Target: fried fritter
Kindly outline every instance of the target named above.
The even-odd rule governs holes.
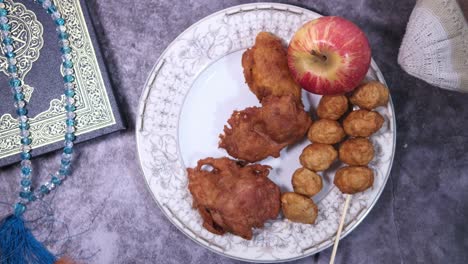
[[[379,106],[384,106],[388,104],[389,98],[389,91],[387,87],[381,83],[377,81],[371,81],[361,85],[355,90],[350,98],[351,103],[358,106],[363,109],[371,110]]]
[[[361,110],[357,110],[352,112],[347,116],[343,122],[343,127],[346,134],[350,136],[357,137],[367,137],[378,131],[382,126],[384,122],[384,118],[377,112],[373,111]]]
[[[292,95],[296,102],[302,105],[301,94],[301,88],[292,77],[289,70],[287,62],[287,50],[280,39],[272,34],[267,32],[260,32],[256,38],[255,44],[252,48],[245,51],[242,57],[242,64],[246,81],[251,91],[256,95],[260,102],[265,97],[271,95],[275,96]]]
[[[367,167],[363,166],[351,166],[349,167],[345,167],[341,168],[337,171],[334,179],[334,183],[339,189],[343,193],[349,194],[353,194],[364,191],[372,186],[374,181],[374,174],[372,170]]]
[[[307,146],[303,151],[300,156],[300,161],[301,165],[308,169],[315,171],[322,171],[328,169],[331,165],[337,158],[338,154],[336,150],[330,145],[318,143],[314,143]]]
[[[337,120],[347,111],[349,106],[347,97],[343,95],[337,95],[333,96],[327,95],[323,95],[320,101],[317,109],[317,113],[318,117],[324,119]]]
[[[281,198],[282,210],[285,217],[291,221],[296,222],[307,224],[314,224],[316,219],[318,215],[318,208],[316,204],[309,198],[305,196],[295,193],[290,192],[282,194]]]
[[[320,119],[312,124],[308,132],[308,136],[309,140],[316,143],[331,144],[335,144],[341,142],[345,136],[345,132],[341,126],[337,121],[325,119]]]
[[[362,165],[360,166],[367,165],[374,157],[374,148],[371,142],[366,138],[353,138],[349,139],[342,143],[339,149],[339,159],[345,163],[349,165]]]
[[[307,196],[311,197],[320,192],[323,187],[322,177],[313,171],[306,168],[298,168],[294,173],[292,179],[292,183],[294,192]]]
[[[270,167],[258,164],[247,165],[227,158],[207,158],[199,161],[197,167],[187,169],[189,182],[188,187],[193,197],[193,207],[197,209],[203,219],[203,226],[212,233],[221,235],[227,232],[240,236],[245,239],[252,239],[252,228],[258,228],[263,226],[265,221],[270,219],[274,219],[278,216],[280,208],[280,188],[267,178]]]
[[[298,104],[290,94],[282,97],[268,96],[262,100],[262,107],[250,107],[240,111],[235,111],[228,121],[229,126],[224,126],[224,134],[220,134],[220,140],[219,147],[223,148],[233,157],[250,162],[255,162],[264,159],[269,156],[278,157],[281,149],[302,139],[306,133],[312,121],[301,105]]]

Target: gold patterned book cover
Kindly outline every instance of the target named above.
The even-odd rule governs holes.
[[[28,104],[33,152],[34,156],[61,148],[65,127],[65,99],[63,95],[63,69],[61,65],[61,55],[56,35],[54,23],[40,6],[31,1],[23,0],[5,0],[5,4],[10,11],[8,17],[11,22],[19,74],[20,78],[24,84],[25,97]],[[54,0],[67,22],[66,26],[70,34],[69,39],[74,62],[77,88],[75,97],[77,109],[77,131],[78,141],[83,141],[116,131],[124,128],[110,84],[105,65],[102,58],[85,1],[73,0]],[[20,144],[20,139],[13,98],[8,83],[6,59],[2,50],[0,57],[0,166],[11,164],[19,160]]]

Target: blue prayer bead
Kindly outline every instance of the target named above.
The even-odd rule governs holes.
[[[24,100],[25,97],[23,93],[15,93],[14,95],[14,99],[15,101],[19,101]]]
[[[26,152],[22,152],[20,155],[21,159],[24,160],[29,160],[31,158],[31,154]]]
[[[32,194],[28,197],[28,200],[32,202],[37,200],[37,198],[34,194],[30,193]]]
[[[62,175],[68,176],[70,174],[70,170],[66,168],[63,168],[59,169],[59,174]]]
[[[24,204],[20,203],[16,203],[14,207],[14,211],[15,215],[19,216],[23,214],[25,212],[26,208],[26,206]]]
[[[51,5],[47,10],[48,13],[51,14],[57,11],[57,9],[55,5]]]
[[[73,66],[73,62],[71,60],[67,60],[63,62],[64,69],[65,68],[72,68]]]
[[[64,82],[69,83],[73,82],[75,79],[76,78],[72,75],[65,75],[63,78]]]
[[[38,3],[42,5],[45,1],[46,0],[37,0]]]
[[[67,46],[64,46],[60,48],[60,50],[63,54],[67,54],[71,53],[71,48]]]
[[[29,192],[21,192],[20,191],[19,196],[24,199],[28,199],[31,195],[31,193]]]
[[[18,127],[22,130],[26,130],[30,128],[30,125],[29,124],[24,122],[20,122]]]
[[[19,108],[16,110],[17,114],[17,115],[22,116],[27,115],[28,112],[27,109],[23,108]]]
[[[8,24],[0,24],[0,29],[4,31],[9,31],[11,30],[11,26]]]
[[[57,18],[55,21],[55,22],[57,26],[61,26],[65,24],[65,20],[62,18]]]
[[[67,119],[66,121],[66,125],[69,126],[74,126],[75,125],[75,121],[71,119]]]
[[[62,165],[66,166],[70,165],[71,161],[71,160],[62,159],[61,162]]]
[[[22,181],[21,179],[21,186],[26,187],[30,187],[32,183],[31,180],[27,179],[23,179]]]
[[[75,111],[76,109],[77,108],[73,105],[66,105],[65,107],[66,111],[71,112]]]
[[[32,141],[30,138],[26,137],[27,138],[21,138],[21,143],[24,145],[29,145],[33,142]]]
[[[45,194],[49,194],[50,191],[45,185],[41,185],[40,190],[41,193]]]
[[[21,85],[21,80],[14,78],[16,79],[12,79],[9,81],[9,85],[12,87],[20,87]]]
[[[0,10],[0,17],[7,16],[8,15],[8,11],[6,9],[2,8]]]
[[[7,58],[13,58],[17,55],[13,52],[6,52],[5,55]]]
[[[75,94],[76,93],[72,90],[65,90],[64,94],[65,94],[66,97],[73,97]]]
[[[23,175],[27,176],[30,175],[31,171],[31,169],[27,167],[23,167],[21,170]]]
[[[69,147],[65,147],[63,151],[65,154],[69,154],[73,153],[73,149]]]
[[[66,133],[65,136],[65,140],[69,141],[73,141],[77,138],[76,137],[73,133]]]
[[[3,43],[6,45],[12,45],[13,43],[13,39],[11,37],[7,37],[3,39]]]
[[[55,176],[53,176],[51,180],[52,183],[56,185],[60,185],[62,182],[60,179]]]
[[[69,38],[69,34],[65,32],[62,32],[58,33],[58,36],[60,40],[65,40]]]
[[[9,73],[15,73],[17,71],[17,67],[14,65],[9,65],[7,69]]]

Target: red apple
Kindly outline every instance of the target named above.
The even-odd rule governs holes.
[[[353,90],[364,78],[369,68],[371,59],[371,50],[367,39],[363,31],[358,28],[355,24],[343,18],[334,16],[326,16],[311,21],[305,24],[296,32],[291,41],[288,48],[288,65],[292,75],[299,84],[306,90],[316,94],[327,95],[342,94]]]

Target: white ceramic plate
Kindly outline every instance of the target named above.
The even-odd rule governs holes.
[[[237,6],[212,14],[193,25],[177,37],[163,53],[150,74],[141,99],[136,130],[138,153],[144,176],[156,202],[171,222],[190,238],[213,251],[228,257],[253,262],[279,262],[296,259],[314,254],[332,245],[345,198],[333,184],[333,170],[323,173],[324,189],[313,199],[318,203],[319,213],[315,226],[293,223],[280,217],[276,220],[267,222],[264,228],[255,230],[253,239],[248,241],[229,234],[222,236],[215,235],[203,229],[201,218],[196,210],[192,209],[192,198],[187,188],[186,167],[193,167],[201,158],[227,156],[226,152],[218,147],[218,136],[233,111],[258,104],[256,97],[250,92],[242,74],[241,57],[246,48],[251,47],[258,32],[269,31],[288,41],[299,27],[307,21],[319,17],[317,13],[297,7],[283,4],[262,3]],[[383,128],[371,138],[376,148],[376,156],[370,165],[375,171],[375,180],[373,188],[353,196],[343,235],[347,235],[363,220],[375,203],[383,189],[390,173],[395,147],[395,123],[393,105],[377,109],[386,120]],[[283,191],[292,190],[291,181],[292,172],[299,167],[299,155],[308,142],[304,141],[283,150],[280,158],[268,158],[260,163],[273,167],[269,177],[280,186]],[[373,60],[367,77],[385,83],[382,74]],[[303,92],[303,100],[307,108],[317,106],[320,97]]]

